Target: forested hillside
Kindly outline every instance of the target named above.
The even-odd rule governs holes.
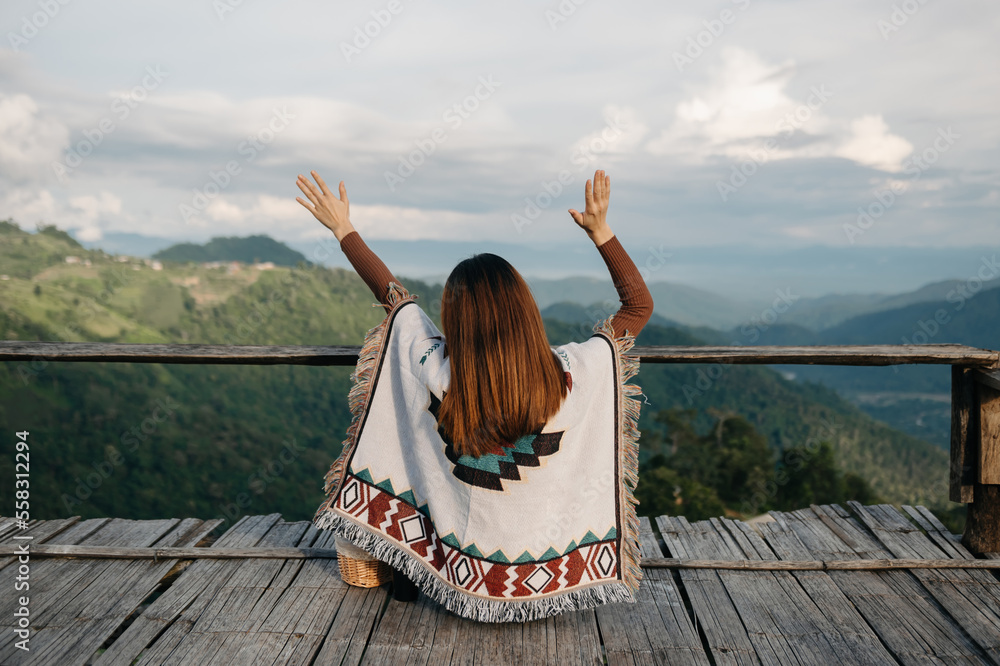
[[[351,368],[93,363],[57,363],[38,358],[32,363],[0,363],[0,421],[7,432],[29,430],[32,447],[32,507],[35,517],[82,516],[237,518],[246,513],[281,512],[287,520],[308,519],[322,499],[322,477],[339,451],[349,419],[346,401]],[[670,468],[686,480],[691,495],[714,489],[729,513],[778,507],[785,497],[826,496],[806,482],[820,469],[834,476],[833,492],[872,493],[892,502],[921,502],[942,511],[946,504],[947,458],[943,451],[877,422],[821,386],[795,384],[766,367],[644,364],[636,379],[647,397],[640,418],[642,461],[650,482]],[[55,228],[29,235],[8,222],[0,227],[0,294],[0,330],[4,339],[263,344],[357,344],[384,313],[355,273],[306,265],[263,271],[246,268],[237,272],[164,262],[163,270],[81,248]],[[709,466],[747,437],[766,444],[766,461],[756,454],[747,464],[766,471],[761,489],[747,485],[735,496],[721,494],[718,478],[682,471],[697,462],[700,443],[721,421],[734,435],[704,454],[700,464]],[[587,339],[591,328],[567,307],[564,321],[545,319],[552,344]],[[700,340],[675,328],[650,324],[638,344],[697,344]],[[435,321],[439,321],[440,287],[400,277]],[[807,452],[804,466],[791,476],[778,475],[791,451]],[[662,483],[644,487],[649,508],[663,504]],[[687,508],[685,492],[669,488],[676,507]],[[678,409],[694,409],[688,422],[667,417]],[[0,501],[11,503],[10,487],[5,485]],[[12,461],[5,459],[0,469],[12,473]],[[677,458],[673,442],[686,442]],[[78,263],[65,263],[66,255],[79,257]],[[735,501],[758,496],[762,501]]]
[[[265,235],[245,237],[215,237],[203,245],[188,243],[176,244],[155,253],[152,258],[177,262],[193,262],[236,261],[247,263],[272,262],[277,265],[293,267],[306,260],[304,255]]]

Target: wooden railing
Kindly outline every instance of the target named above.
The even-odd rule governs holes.
[[[949,500],[967,504],[968,512],[962,541],[973,553],[1000,552],[1000,351],[950,344],[920,345],[805,346],[635,346],[629,353],[646,363],[797,364],[880,366],[904,364],[942,364],[952,366],[952,420],[950,453]],[[0,361],[37,365],[44,362],[128,362],[151,363],[346,366],[355,366],[360,349],[356,346],[293,346],[83,343],[0,341]]]

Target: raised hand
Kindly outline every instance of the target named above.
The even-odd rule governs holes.
[[[587,180],[585,186],[585,209],[583,213],[573,209],[568,210],[576,223],[599,245],[609,239],[613,235],[607,224],[606,218],[610,195],[610,177],[605,175],[604,170],[596,170],[592,184],[592,180]]]
[[[300,197],[296,197],[297,201],[313,214],[317,219],[334,233],[338,241],[354,230],[349,218],[349,202],[344,181],[339,182],[339,197],[331,192],[322,178],[313,170],[311,174],[316,180],[317,186],[300,174],[296,183],[309,200],[309,204]]]

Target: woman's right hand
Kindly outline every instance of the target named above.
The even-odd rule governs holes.
[[[576,223],[587,232],[597,246],[611,238],[612,234],[607,224],[606,218],[610,195],[610,177],[605,175],[604,170],[597,170],[594,175],[593,186],[591,180],[587,180],[585,186],[585,209],[583,213],[573,209],[568,210]]]
[[[317,180],[317,186],[300,174],[296,183],[309,200],[309,204],[300,197],[296,197],[297,201],[313,214],[322,224],[331,230],[339,241],[354,230],[349,217],[349,203],[344,182],[340,180],[339,189],[339,197],[331,192],[324,181],[316,171],[310,171],[311,175]]]

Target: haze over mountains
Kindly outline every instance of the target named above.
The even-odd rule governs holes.
[[[789,306],[768,324],[794,325],[817,331],[829,329],[857,315],[901,308],[918,303],[960,299],[958,289],[965,287],[967,294],[1000,287],[999,248],[849,248],[817,247],[794,250],[713,247],[709,248],[635,248],[623,243],[648,283],[659,317],[686,326],[732,330],[772,316],[768,311],[777,299]],[[418,278],[429,283],[443,284],[452,265],[476,252],[494,252],[511,261],[528,280],[540,308],[567,301],[589,306],[607,301],[616,305],[618,297],[597,251],[587,242],[558,247],[424,240],[420,241],[365,240],[397,276]],[[114,231],[97,242],[80,242],[84,247],[140,257],[172,258],[208,261],[197,247],[214,248],[220,239],[201,245]],[[331,236],[315,243],[283,244],[262,235],[242,239],[254,243],[261,260],[291,266],[300,258],[329,266],[352,268]],[[741,334],[743,344],[778,344],[746,339]],[[246,251],[228,258],[247,261]],[[849,344],[833,342],[805,342],[801,344]]]

